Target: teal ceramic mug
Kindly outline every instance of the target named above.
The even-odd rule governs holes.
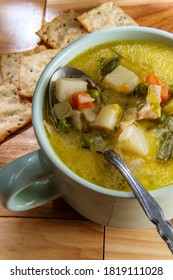
[[[50,78],[55,71],[66,64],[76,56],[90,47],[103,43],[119,40],[124,40],[128,39],[153,41],[173,46],[173,34],[156,29],[141,27],[121,27],[104,30],[90,34],[76,41],[64,49],[51,61],[42,74],[36,87],[33,103],[33,124],[36,136],[40,145],[41,149],[23,156],[12,162],[0,170],[0,199],[2,204],[11,211],[21,211],[33,208],[41,205],[51,200],[61,197],[78,212],[85,217],[99,224],[122,228],[136,228],[149,226],[151,225],[133,194],[106,189],[93,184],[81,178],[74,173],[58,158],[50,144],[45,131],[43,123],[43,107]],[[166,188],[150,192],[161,206],[168,220],[173,217],[173,185]]]

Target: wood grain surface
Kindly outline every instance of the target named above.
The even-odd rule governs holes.
[[[114,259],[126,259],[130,260],[147,259],[172,259],[172,255],[167,248],[166,244],[163,242],[154,228],[137,230],[123,230],[104,227],[88,221],[77,213],[61,199],[59,199],[32,210],[21,212],[11,212],[0,206],[0,259],[60,259],[105,259],[109,260]],[[0,53],[21,51],[33,48],[39,43],[39,38],[35,33],[41,26],[43,20],[50,20],[58,14],[69,9],[86,10],[106,1],[80,0],[73,1],[67,0],[46,0],[48,1],[36,0],[34,1],[0,0]],[[161,1],[131,0],[119,0],[113,1],[121,7],[141,25],[154,27],[173,32],[173,0]],[[28,125],[9,138],[0,145],[0,167],[25,154],[39,148],[32,126]]]

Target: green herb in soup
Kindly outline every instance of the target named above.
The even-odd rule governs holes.
[[[51,112],[46,99],[45,106],[45,125],[50,142],[55,151],[65,164],[78,175],[93,183],[106,188],[123,191],[130,191],[129,187],[117,170],[110,164],[97,152],[109,147],[115,149],[121,156],[138,179],[149,191],[169,185],[173,182],[173,66],[173,48],[151,42],[135,41],[119,41],[97,46],[86,51],[75,58],[68,64],[85,72],[97,81],[97,86],[81,78],[59,78],[56,82],[56,89],[54,93],[56,101]],[[52,115],[56,118],[56,125],[52,119]]]

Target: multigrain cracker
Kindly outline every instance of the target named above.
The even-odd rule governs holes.
[[[57,50],[48,49],[42,45],[31,50],[18,53],[9,53],[0,55],[0,98],[1,102],[0,111],[0,143],[10,135],[31,121],[31,108],[32,104],[31,102],[37,82],[42,72],[49,62],[59,51],[61,49],[65,47],[77,39],[91,32],[109,27],[128,25],[138,25],[135,21],[126,14],[112,2],[107,2],[79,16],[79,13],[72,11],[59,15],[50,22],[44,22],[41,29],[37,33],[43,41],[52,48]]]
[[[43,45],[42,45],[27,51],[15,53],[11,53],[3,54],[1,55],[0,66],[1,66],[2,78],[3,82],[5,82],[10,79],[17,87],[18,85],[18,80],[20,61],[20,57],[24,55],[24,56],[28,56],[34,54],[34,53],[38,53],[46,49],[47,48]]]
[[[54,56],[58,53],[59,49],[49,49],[39,53],[28,56],[21,56],[20,62],[19,79],[19,95],[23,97],[33,97],[35,89],[35,87],[39,78],[41,74],[44,69]]]
[[[31,121],[31,111],[32,103],[27,99],[19,96],[18,84],[20,71],[19,72],[20,63],[24,58],[28,58],[28,61],[30,61],[29,68],[30,70],[32,64],[35,66],[31,69],[35,70],[37,67],[39,68],[37,72],[35,71],[34,75],[40,75],[43,69],[58,51],[59,50],[49,50],[44,46],[40,46],[36,48],[25,52],[8,54],[0,56],[1,63],[0,74],[1,74],[1,69],[3,69],[3,73],[0,77],[2,76],[2,80],[0,84],[0,98],[1,102],[0,111],[0,143],[13,133]],[[39,54],[43,51],[42,60],[39,60]],[[27,87],[24,96],[31,96],[27,94]],[[37,78],[33,86],[35,89]],[[40,65],[37,65],[38,61],[40,62]],[[28,83],[28,87],[32,84]],[[24,67],[23,71],[27,70]],[[30,75],[28,79],[30,82]],[[22,73],[25,75],[26,73]]]
[[[95,31],[111,27],[125,26],[132,25],[139,25],[129,16],[120,8],[116,6],[114,2],[107,2],[102,4],[97,7],[90,10],[77,17],[78,22],[83,25],[88,32],[95,32]]]
[[[0,86],[3,82],[2,73],[1,68],[0,66]],[[1,62],[1,58],[0,56],[0,60]]]
[[[51,21],[43,25],[43,26],[37,33],[44,42],[53,48],[59,48],[61,49],[65,47],[72,42],[88,33],[80,24],[80,23],[76,21],[76,17],[79,15],[74,11],[72,10],[66,13],[62,14],[61,14],[55,18]]]
[[[22,52],[18,53],[21,55],[23,55],[27,56],[41,52],[47,49],[48,48],[44,45],[38,45],[40,46],[36,46],[35,48]]]
[[[0,85],[0,98],[1,102],[0,111],[0,143],[13,133],[28,123],[31,122],[31,102],[28,101],[20,98],[18,95],[18,93],[17,89],[14,84],[13,84],[8,81]]]
[[[17,86],[18,84],[18,73],[20,61],[19,58],[19,54],[17,53],[10,53],[8,54],[2,54],[1,57],[1,66],[2,76],[3,82],[8,81],[6,80],[11,79],[13,83]]]

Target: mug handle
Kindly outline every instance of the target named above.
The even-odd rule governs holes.
[[[27,154],[13,161],[0,170],[0,200],[4,207],[10,210],[15,211],[22,211],[34,208],[44,204],[49,201],[60,197],[60,193],[56,184],[52,169],[50,163],[46,159],[42,151],[38,150]]]

